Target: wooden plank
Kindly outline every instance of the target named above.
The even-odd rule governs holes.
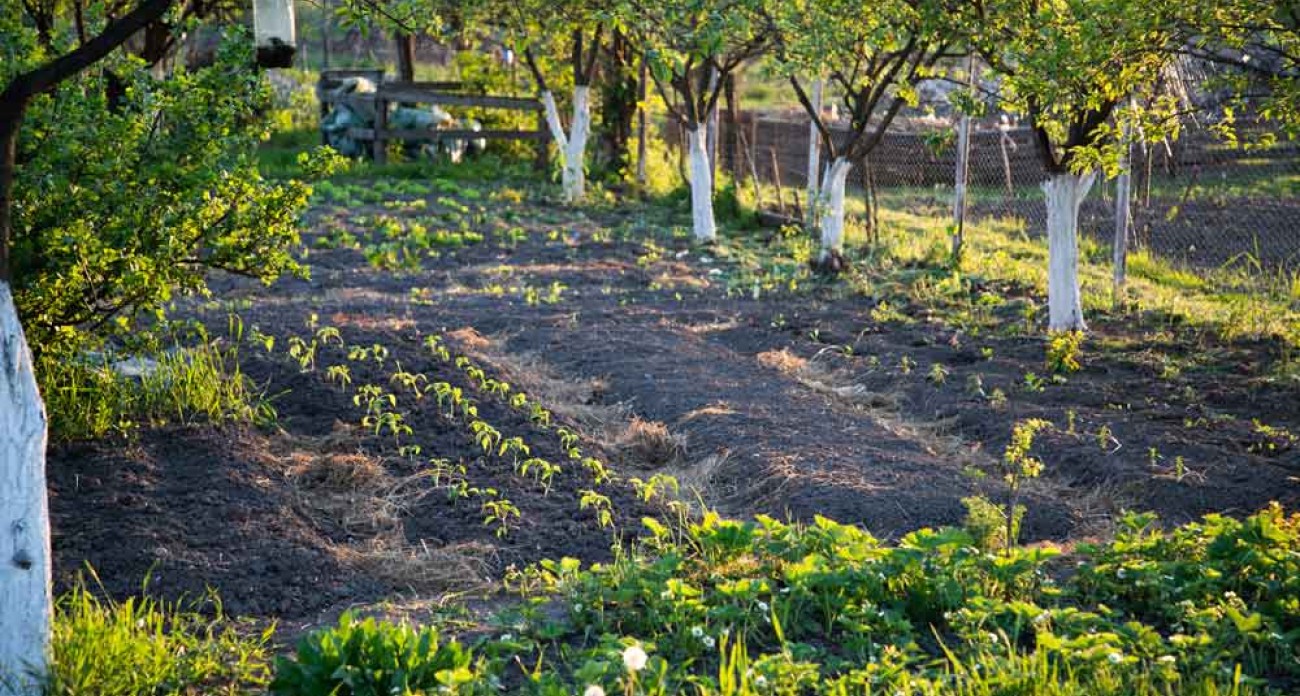
[[[376,95],[372,93],[363,93],[359,94],[354,93],[338,96],[323,94],[318,99],[323,103],[342,103],[352,105],[368,105],[373,104],[376,100]]]
[[[388,86],[404,89],[417,89],[435,91],[456,91],[464,89],[464,83],[457,81],[415,81],[411,82],[399,81],[392,81],[384,83]]]
[[[544,107],[535,99],[455,94],[430,90],[396,87],[391,84],[384,84],[379,87],[379,97],[395,102],[434,104],[440,105],[521,110],[540,110]]]
[[[416,129],[407,130],[384,130],[381,137],[385,140],[419,140],[486,139],[530,140],[541,139],[548,137],[547,133],[539,131],[483,130],[478,131],[463,129],[429,130]],[[348,137],[364,141],[375,140],[376,130],[367,128],[349,128]]]

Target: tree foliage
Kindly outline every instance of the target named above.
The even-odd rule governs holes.
[[[18,145],[11,263],[17,304],[32,346],[39,352],[66,350],[109,337],[140,337],[142,315],[157,316],[177,293],[206,293],[206,272],[216,269],[269,281],[286,272],[304,272],[289,251],[298,242],[297,219],[309,192],[301,182],[268,182],[258,173],[252,150],[266,133],[262,117],[270,98],[269,89],[254,68],[251,42],[243,31],[233,30],[219,49],[215,64],[190,72],[179,70],[162,81],[151,77],[138,59],[115,53],[96,70],[72,79],[31,101]],[[44,47],[30,40],[20,65],[40,62]],[[110,104],[108,74],[122,75],[126,89]]]
[[[624,0],[618,9],[621,22],[645,49],[651,75],[672,116],[690,127],[703,123],[716,105],[726,76],[748,61],[762,54],[767,47],[769,38],[761,12],[762,0],[669,0],[647,3]]]
[[[916,84],[935,75],[938,63],[956,42],[952,31],[948,31],[945,7],[931,0],[884,0],[865,11],[861,4],[845,0],[772,0],[766,9],[776,60],[821,134],[822,144],[832,159],[839,156],[855,161],[880,142],[894,117],[906,106],[917,106]],[[806,81],[823,76],[834,91],[841,95],[850,120],[848,136],[836,140],[807,95]]]
[[[1160,90],[1184,37],[1183,4],[1174,0],[983,0],[957,4],[956,15],[968,39],[996,74],[1001,104],[1006,110],[1027,116],[1034,130],[1040,155],[1048,173],[1100,170],[1114,174],[1120,158],[1119,135],[1126,125],[1136,126],[1152,141],[1176,133],[1178,105],[1174,96]]]

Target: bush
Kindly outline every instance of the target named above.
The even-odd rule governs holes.
[[[207,293],[205,274],[215,268],[269,282],[284,273],[305,273],[289,253],[299,240],[296,222],[307,201],[308,187],[298,182],[272,183],[260,177],[252,154],[265,135],[264,116],[271,95],[264,79],[253,67],[252,42],[239,30],[220,46],[214,65],[189,72],[180,69],[164,80],[156,80],[132,58],[118,56],[31,103],[20,140],[15,188],[13,266],[15,298],[31,347],[38,354],[70,355],[108,339],[130,343],[149,334],[151,322],[176,293]],[[126,84],[120,96],[110,96],[115,74]]]

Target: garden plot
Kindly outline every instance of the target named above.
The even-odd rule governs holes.
[[[920,527],[963,524],[972,496],[998,500],[1003,484],[991,475],[1016,422],[1033,416],[1052,421],[1033,448],[1046,468],[1024,488],[1022,539],[1068,541],[1105,534],[1119,508],[1150,509],[1177,523],[1213,510],[1247,514],[1275,499],[1290,507],[1300,503],[1293,435],[1300,416],[1269,376],[1277,357],[1272,344],[1215,341],[1189,328],[1137,318],[1101,319],[1076,368],[1052,367],[1032,324],[1032,293],[1017,284],[978,280],[997,307],[938,311],[915,289],[924,272],[905,269],[871,287],[821,281],[807,273],[808,244],[782,235],[696,247],[670,227],[678,211],[661,204],[582,210],[560,207],[500,184],[481,188],[439,180],[324,187],[303,246],[312,277],[264,286],[219,278],[220,302],[185,309],[217,334],[233,311],[242,318],[240,364],[278,413],[270,429],[212,425],[147,428],[126,448],[114,444],[67,446],[53,451],[55,548],[65,584],[84,561],[96,566],[113,594],[136,592],[152,568],[152,589],[169,597],[217,588],[235,613],[305,620],[359,603],[476,589],[542,558],[611,559],[611,546],[643,534],[642,517],[674,519],[699,500],[730,515],[811,521],[821,514],[893,539]]]

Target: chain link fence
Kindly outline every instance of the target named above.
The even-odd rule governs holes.
[[[1192,127],[1174,142],[1134,143],[1131,158],[1130,249],[1141,249],[1199,272],[1228,267],[1300,271],[1300,147],[1290,142],[1246,149],[1228,146],[1203,129]],[[918,214],[951,216],[957,170],[956,119],[935,119],[909,122],[907,129],[889,133],[849,179],[858,195],[869,189],[880,206]],[[1018,221],[1030,236],[1045,234],[1046,210],[1040,185],[1047,175],[1028,129],[1004,122],[988,121],[971,124],[966,221],[975,223],[991,219]],[[776,204],[793,216],[807,203],[809,122],[742,112],[735,128],[724,120],[720,127],[719,163],[743,182],[754,176],[766,184],[781,184],[781,201],[766,201],[769,208]],[[1080,230],[1109,245],[1116,225],[1116,180],[1099,179],[1081,210]]]

